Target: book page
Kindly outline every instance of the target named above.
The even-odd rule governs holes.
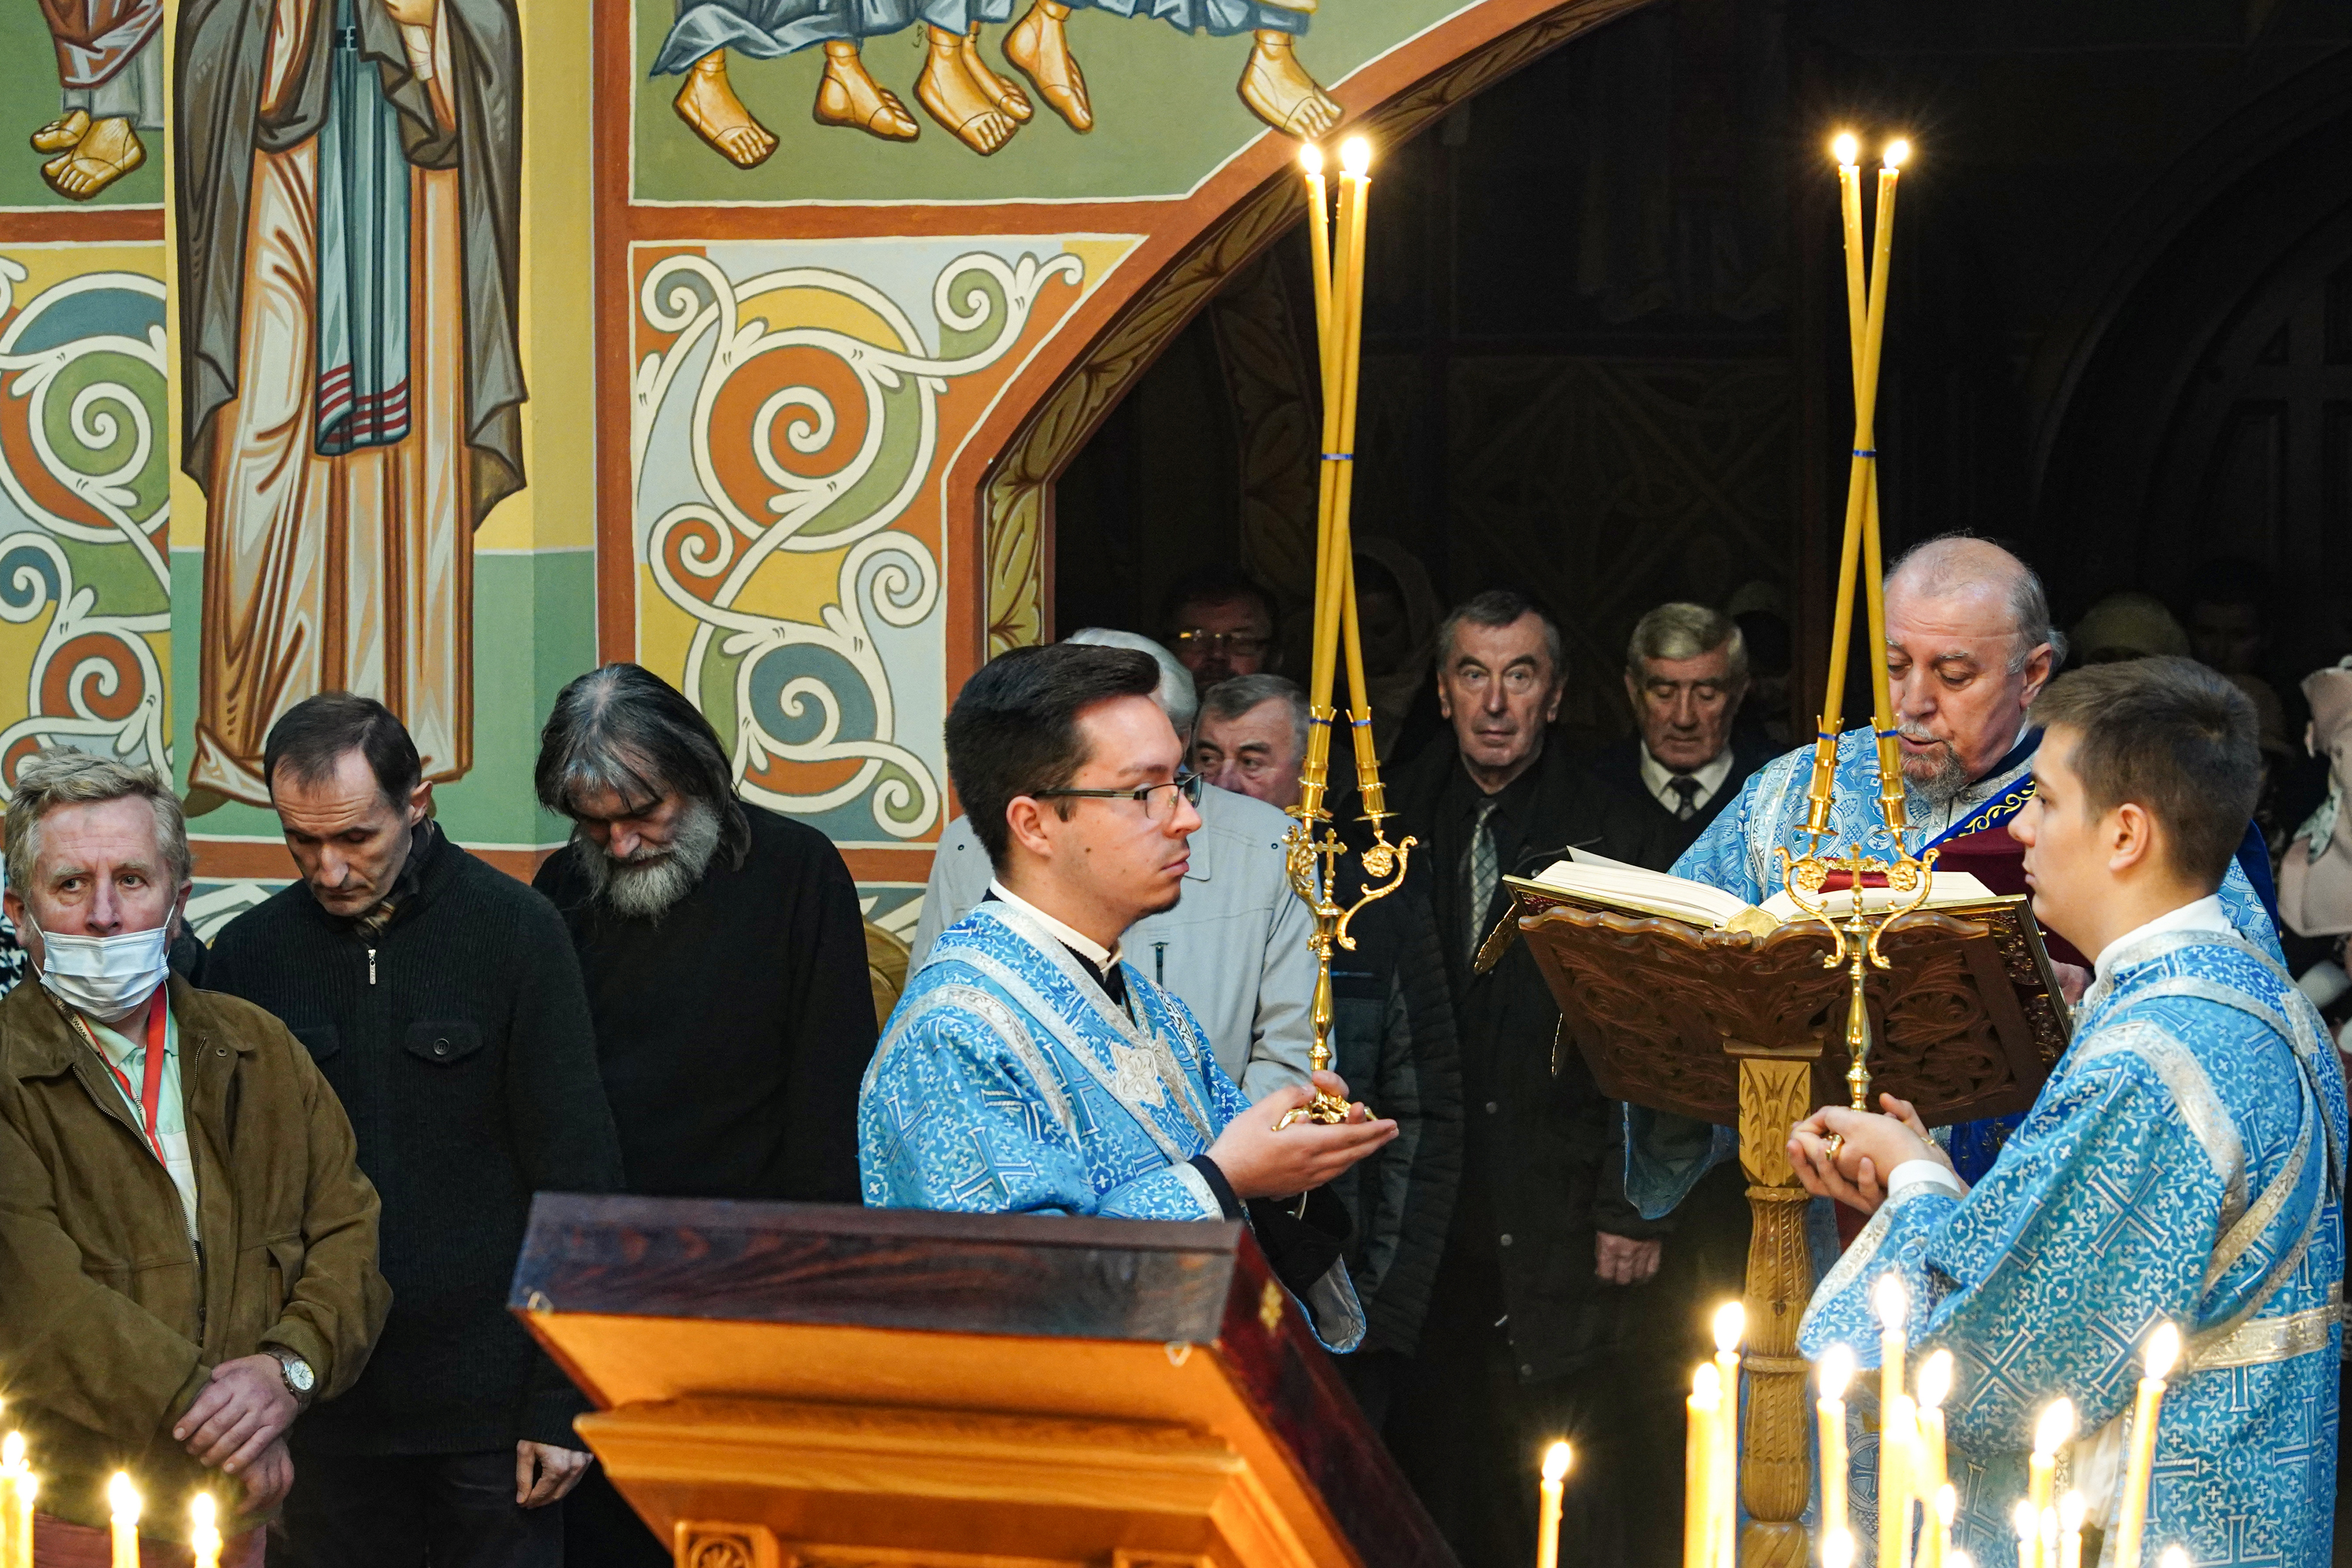
[[[1723,927],[1749,908],[1744,899],[1700,883],[1640,868],[1580,851],[1571,851],[1574,860],[1556,862],[1531,880],[1584,901],[1640,914],[1659,915],[1708,927]]]
[[[1933,873],[1928,896],[1921,907],[1927,909],[1988,900],[1997,896],[1980,880],[1967,873]],[[1785,890],[1764,900],[1760,907],[1780,924],[1809,918]],[[1884,887],[1865,887],[1863,891],[1863,905],[1866,911],[1881,910],[1901,901],[1901,896]],[[1852,909],[1852,891],[1842,889],[1822,895],[1832,915],[1842,915]]]

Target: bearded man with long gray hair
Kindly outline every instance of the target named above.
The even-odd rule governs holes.
[[[728,755],[711,726],[684,695],[636,664],[612,663],[573,680],[558,696],[544,729],[534,778],[540,801],[575,823],[572,841],[543,863],[533,884],[562,911],[585,975],[604,1082],[619,1134],[628,1191],[652,1196],[857,1203],[856,1101],[877,1032],[857,892],[840,852],[817,830],[736,799]],[[569,1563],[667,1563],[668,1554],[597,1474],[570,1500]]]

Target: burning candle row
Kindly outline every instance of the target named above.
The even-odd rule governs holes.
[[[1958,1497],[1948,1477],[1943,1404],[1952,1389],[1954,1364],[1948,1350],[1935,1350],[1919,1365],[1915,1390],[1905,1384],[1909,1303],[1901,1278],[1889,1273],[1878,1280],[1871,1297],[1881,1325],[1880,1439],[1877,1469],[1878,1568],[1969,1568],[1969,1559],[1950,1543]],[[2021,1568],[2083,1568],[2082,1537],[2087,1509],[2079,1492],[2056,1495],[2057,1457],[2074,1436],[2077,1417],[2072,1401],[2062,1396],[2042,1410],[2028,1467],[2028,1493],[2012,1510]],[[1821,1541],[1822,1568],[1850,1568],[1854,1551],[1847,1487],[1849,1451],[1844,1395],[1854,1372],[1854,1356],[1846,1346],[1832,1346],[1816,1365],[1818,1436],[1822,1469]],[[2134,1413],[2114,1563],[2116,1568],[2140,1568],[2160,1403],[2179,1347],[2178,1329],[2165,1322],[2150,1336]],[[2160,1568],[2187,1568],[2186,1553],[2177,1545],[2161,1553]],[[1737,1568],[1729,1562],[1714,1564],[1686,1552],[1686,1568]]]
[[[1744,1306],[1734,1301],[1718,1309],[1712,1326],[1717,1351],[1714,1360],[1696,1367],[1687,1405],[1688,1443],[1686,1453],[1685,1568],[1735,1568],[1738,1561],[1740,1387],[1740,1349],[1746,1328]]]
[[[35,1502],[40,1483],[29,1465],[26,1443],[21,1433],[12,1432],[0,1441],[0,1568],[34,1568]],[[138,1529],[142,1503],[132,1479],[126,1472],[117,1472],[109,1482],[110,1568],[141,1568]],[[217,1528],[216,1504],[209,1493],[198,1493],[191,1501],[194,1568],[219,1568],[223,1542]]]

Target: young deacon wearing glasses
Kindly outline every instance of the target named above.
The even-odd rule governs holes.
[[[1173,906],[1181,893],[1200,781],[1181,770],[1181,743],[1152,696],[1160,672],[1147,653],[1069,643],[1002,655],[967,682],[946,722],[950,773],[995,870],[988,898],[939,938],[891,1017],[860,1095],[859,1138],[864,1199],[869,1206],[1169,1219],[1250,1219],[1276,1272],[1299,1298],[1326,1344],[1346,1350],[1362,1337],[1362,1315],[1339,1259],[1347,1223],[1323,1185],[1395,1137],[1396,1124],[1352,1105],[1345,1124],[1273,1129],[1282,1113],[1309,1098],[1304,1086],[1282,1090],[1250,1106],[1223,1070],[1186,1006],[1120,957],[1120,936],[1142,916]],[[1302,1220],[1267,1201],[1309,1192]],[[1346,1084],[1327,1072],[1317,1086],[1344,1096]]]

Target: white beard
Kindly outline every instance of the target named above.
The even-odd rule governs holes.
[[[622,916],[657,920],[699,884],[720,839],[719,814],[705,801],[689,801],[681,811],[670,846],[657,851],[644,847],[627,860],[615,857],[592,841],[574,834],[583,852],[582,862],[593,894]]]

